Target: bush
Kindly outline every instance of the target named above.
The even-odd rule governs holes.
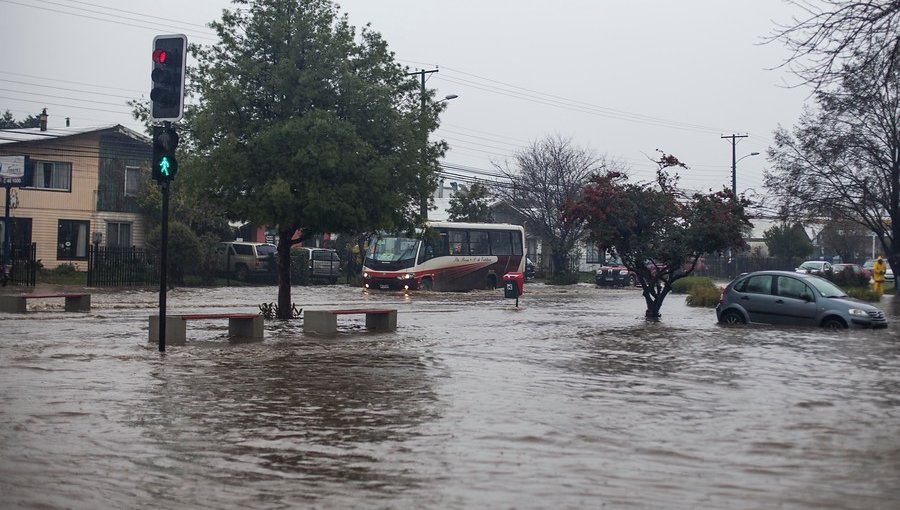
[[[698,285],[691,288],[686,299],[686,305],[694,307],[706,307],[711,308],[716,306],[720,300],[723,289],[715,286],[716,285]]]
[[[846,266],[842,271],[836,272],[826,272],[823,276],[840,287],[845,288],[859,287],[860,288],[868,286],[869,281],[869,277],[861,274],[854,273],[852,269]]]
[[[292,284],[305,286],[310,284],[310,274],[308,269],[309,263],[309,250],[301,249],[299,250],[291,251],[291,268],[290,266],[291,280]]]
[[[867,286],[865,287],[852,287],[844,288],[845,292],[852,297],[863,301],[876,302],[880,302],[881,296],[875,292],[872,287]]]
[[[716,287],[711,278],[707,277],[693,276],[688,276],[675,281],[672,286],[672,293],[679,294],[687,294],[696,288],[708,288],[715,289]]]
[[[167,274],[168,284],[183,284],[186,275],[195,275],[198,268],[203,258],[203,253],[199,239],[187,225],[173,220],[169,225],[169,231],[167,257]],[[160,250],[161,232],[160,227],[156,227],[147,234],[147,247],[157,254]]]

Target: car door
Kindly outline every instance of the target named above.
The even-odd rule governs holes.
[[[774,282],[774,276],[769,274],[751,276],[742,282],[737,290],[739,294],[737,301],[744,309],[747,313],[751,322],[765,323],[769,324],[773,323],[773,313],[778,310],[774,305],[775,298],[772,294]]]
[[[815,326],[817,309],[815,294],[809,286],[800,279],[787,276],[780,275],[776,277],[775,288],[775,298],[773,302],[772,314],[777,316],[778,323],[802,326]]]

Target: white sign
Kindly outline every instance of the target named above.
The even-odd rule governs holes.
[[[0,184],[16,184],[20,185],[24,183],[25,167],[25,156],[0,156]]]

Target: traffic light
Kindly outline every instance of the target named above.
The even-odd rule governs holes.
[[[163,35],[154,37],[153,42],[150,103],[150,116],[152,120],[161,121],[179,121],[183,115],[185,68],[186,64],[186,48],[187,40],[185,34]]]
[[[177,172],[178,167],[175,153],[178,143],[178,136],[174,128],[170,126],[155,126],[153,129],[153,148],[152,171],[152,178],[159,183],[173,180]]]

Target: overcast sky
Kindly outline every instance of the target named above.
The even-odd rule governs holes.
[[[344,0],[339,4],[356,27],[368,23],[386,39],[398,61],[414,70],[437,68],[426,84],[441,96],[454,94],[436,134],[451,144],[445,162],[451,170],[462,167],[486,173],[535,140],[554,134],[571,138],[576,144],[629,163],[636,178],[651,178],[656,148],[676,155],[692,168],[682,173],[682,185],[696,189],[720,189],[731,184],[731,144],[722,135],[747,134],[737,145],[737,158],[760,151],[738,163],[738,190],[761,192],[765,153],[777,125],[793,126],[810,94],[808,89],[787,87],[792,77],[776,68],[788,54],[780,44],[760,44],[779,22],[787,24],[798,9],[780,0],[559,0],[554,2],[519,0]],[[185,33],[191,43],[214,44],[215,36],[205,25],[231,5],[227,0],[0,0],[0,47],[4,48],[0,77],[0,112],[9,108],[17,119],[48,109],[51,127],[62,127],[69,116],[73,125],[121,124],[140,131],[124,101],[149,95],[150,45],[155,34]]]

